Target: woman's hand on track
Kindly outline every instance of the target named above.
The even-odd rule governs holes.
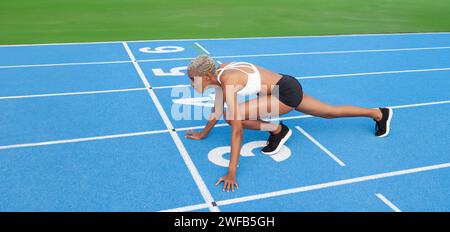
[[[235,175],[226,174],[228,175],[222,177],[221,176],[217,182],[216,182],[215,186],[219,185],[222,182],[224,182],[224,185],[222,190],[225,191],[229,192],[231,188],[232,192],[236,191],[235,190],[235,186],[237,190],[238,189],[239,189],[236,179]]]
[[[187,131],[185,137],[188,138],[195,140],[199,140],[203,139],[207,137],[203,132],[196,132],[192,130]]]

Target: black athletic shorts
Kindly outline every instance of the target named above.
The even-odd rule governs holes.
[[[279,86],[279,92],[278,97],[276,93],[272,93],[272,95],[277,97],[281,102],[289,106],[296,108],[301,102],[303,98],[303,92],[302,87],[298,80],[292,76],[288,75],[281,74],[282,78],[275,84]]]

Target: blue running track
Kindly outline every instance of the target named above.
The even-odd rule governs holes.
[[[450,33],[363,35],[145,41],[0,46],[0,211],[377,211],[450,211]],[[175,114],[185,109],[190,117],[199,109],[209,111],[210,95],[199,96],[193,92],[186,74],[186,65],[201,52],[208,53],[219,62],[245,61],[297,77],[308,94],[330,104],[347,104],[368,107],[392,107],[394,111],[391,132],[387,138],[374,137],[374,122],[366,118],[323,119],[292,112],[280,117],[294,132],[280,154],[270,157],[258,151],[268,134],[257,131],[244,131],[244,148],[238,171],[239,191],[226,193],[213,183],[228,170],[223,165],[229,157],[226,150],[230,140],[230,128],[221,121],[206,140],[194,141],[183,137],[188,129],[201,129],[206,120],[180,118]]]

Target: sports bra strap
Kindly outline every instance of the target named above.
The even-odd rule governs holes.
[[[253,64],[246,62],[231,62],[231,63],[222,68],[218,69],[219,73],[217,78],[219,82],[220,83],[221,83],[220,78],[222,74],[225,70],[229,70],[231,69],[240,71],[248,75],[258,73],[257,70],[257,69]],[[255,72],[251,73],[247,72],[239,68],[249,68],[249,65],[253,70]]]

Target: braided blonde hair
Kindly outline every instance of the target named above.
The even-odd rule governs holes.
[[[203,54],[194,59],[189,65],[187,70],[196,74],[194,75],[205,76],[209,73],[211,73],[215,74],[216,72],[216,65],[214,60],[207,55]]]

